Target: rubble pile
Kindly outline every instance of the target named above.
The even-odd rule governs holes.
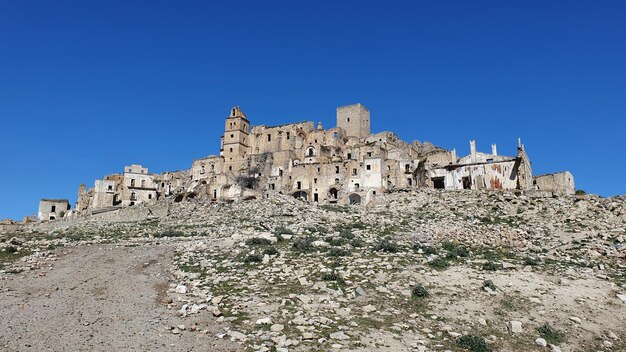
[[[424,190],[386,194],[382,201],[363,207],[313,205],[286,196],[232,203],[207,203],[192,199],[170,204],[167,216],[140,221],[111,223],[90,219],[46,233],[34,224],[0,244],[3,251],[10,247],[29,254],[3,268],[3,273],[47,267],[61,247],[106,243],[121,245],[168,245],[177,247],[167,303],[172,313],[191,320],[184,326],[163,326],[164,332],[182,335],[203,333],[202,321],[222,324],[223,332],[206,338],[230,339],[253,351],[386,350],[446,351],[484,344],[488,350],[618,350],[626,348],[626,324],[620,319],[626,312],[626,197],[603,198],[591,195],[539,199],[509,192]]]

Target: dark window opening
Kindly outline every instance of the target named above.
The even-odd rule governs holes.
[[[355,186],[355,191],[358,191],[360,188],[360,184],[356,183]]]
[[[216,199],[217,197],[217,190],[213,190],[213,198]]]
[[[413,179],[409,178],[407,180],[409,186],[412,186],[412,180]]]
[[[338,199],[338,190],[334,188],[331,188],[329,192],[331,196],[331,198],[335,200]]]
[[[112,189],[112,185],[109,185],[108,188],[109,191],[113,190]]]
[[[317,184],[318,179],[316,178],[314,178],[314,184]]]
[[[352,172],[353,170],[352,175],[357,175],[357,169],[353,169]]]
[[[407,164],[405,166],[405,172],[408,173],[410,172],[410,166],[411,165]]]
[[[350,153],[347,154],[347,159],[350,160],[352,159],[352,154]]]
[[[281,169],[279,169],[279,177],[282,177],[283,175],[283,170]]]
[[[152,194],[148,194],[148,199],[152,199]]]
[[[290,132],[286,132],[286,139],[288,139],[289,141],[290,137]]]
[[[336,166],[336,173],[339,174],[340,170],[339,166]]]
[[[134,187],[135,185],[135,179],[131,179],[131,187]]]
[[[51,206],[51,212],[55,212],[56,210],[56,206],[52,205],[54,206]]]
[[[463,189],[471,189],[472,181],[471,182],[471,177],[467,176],[468,177],[463,177],[462,180]]]
[[[444,177],[434,177],[436,178],[432,178],[434,188],[437,189],[445,189],[445,184]]]
[[[268,134],[267,136],[268,142],[271,141],[271,134]]]
[[[314,193],[314,202],[318,202],[319,200],[318,193]]]
[[[366,170],[371,170],[371,165],[366,165]]]
[[[372,157],[372,152],[369,152],[367,153],[368,157]]]
[[[297,184],[297,189],[302,189],[302,185],[301,181],[298,181]]]

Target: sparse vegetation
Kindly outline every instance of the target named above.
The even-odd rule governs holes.
[[[327,252],[327,255],[333,257],[338,257],[347,256],[351,253],[349,251],[336,247],[332,247],[334,248],[330,248]]]
[[[488,345],[483,337],[475,335],[465,335],[458,338],[457,343],[460,347],[465,349],[471,352],[490,352],[492,351]]]
[[[244,263],[258,263],[262,262],[262,258],[263,259],[261,255],[254,253],[256,254],[251,254],[247,255],[244,259]]]
[[[487,261],[489,262],[484,263],[482,267],[483,270],[490,271],[496,271],[500,269],[502,269],[502,264],[491,261]]]
[[[430,294],[428,290],[422,285],[418,283],[413,286],[411,292],[413,298],[424,298],[429,296]]]
[[[537,328],[537,330],[541,336],[541,337],[545,339],[548,343],[556,345],[563,343],[565,340],[564,334],[557,330],[547,323]]]
[[[170,229],[160,232],[154,234],[154,237],[158,237],[156,238],[163,237],[184,237],[185,235],[185,233],[179,230],[175,230]]]
[[[273,247],[269,247],[264,250],[263,253],[264,254],[272,256],[273,255],[277,255],[279,253],[277,249]]]
[[[440,270],[448,268],[450,266],[450,262],[446,259],[442,257],[438,257],[427,263],[429,266],[435,269],[439,269]]]
[[[483,283],[483,288],[488,288],[492,290],[492,291],[496,291],[497,290],[497,286],[492,282],[494,281],[489,280],[485,280]]]
[[[272,243],[272,241],[268,239],[256,237],[254,237],[247,240],[246,240],[245,244],[249,246],[260,246],[271,245]]]
[[[341,275],[334,271],[330,271],[332,272],[326,272],[321,275],[321,279],[324,281],[328,281],[335,282],[341,285],[345,284],[345,282]]]
[[[315,238],[311,236],[308,236],[304,238],[298,238],[294,240],[292,245],[292,249],[298,252],[305,253],[311,252],[315,251],[315,247],[311,244],[315,241]]]
[[[376,251],[380,251],[390,253],[396,253],[400,251],[400,248],[398,244],[386,238],[384,238],[377,243],[374,248]]]

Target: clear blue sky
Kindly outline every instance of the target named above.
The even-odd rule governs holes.
[[[73,205],[81,182],[92,188],[94,180],[110,173],[121,172],[124,165],[138,162],[156,172],[189,168],[193,159],[218,153],[223,122],[231,106],[240,105],[254,124],[279,124],[303,120],[321,121],[327,127],[334,126],[335,107],[360,101],[370,109],[373,131],[391,130],[407,141],[420,139],[467,155],[469,139],[476,139],[479,150],[490,151],[490,143],[497,143],[500,154],[514,155],[517,137],[521,137],[531,158],[535,174],[572,170],[578,188],[605,196],[626,193],[626,164],[623,159],[626,130],[626,2],[622,1],[310,1],[0,1],[0,218],[18,218],[36,212],[39,198],[68,198]]]

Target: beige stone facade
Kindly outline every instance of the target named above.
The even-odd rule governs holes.
[[[262,197],[269,198],[278,193],[321,204],[359,204],[372,202],[387,192],[420,188],[465,189],[531,190],[539,188],[560,194],[572,194],[573,177],[544,177],[539,180],[533,179],[531,165],[523,145],[518,141],[517,156],[499,156],[495,145],[491,146],[491,153],[477,153],[475,141],[470,142],[470,155],[458,158],[455,150],[449,151],[427,143],[402,141],[392,132],[370,133],[370,113],[361,103],[337,108],[336,126],[328,129],[309,121],[273,126],[262,125],[252,126],[251,121],[239,107],[233,107],[225,120],[224,134],[221,138],[220,155],[210,156],[193,161],[191,169],[154,175],[140,165],[126,166],[122,174],[113,174],[95,182],[94,188],[87,190],[81,185],[76,209],[78,213],[113,207],[155,202],[164,197],[173,197],[175,201],[197,197],[215,201],[227,201]]]
[[[38,215],[38,220],[42,221],[49,220],[54,220],[62,218],[66,215],[71,208],[68,200],[64,199],[41,199],[39,204]]]

